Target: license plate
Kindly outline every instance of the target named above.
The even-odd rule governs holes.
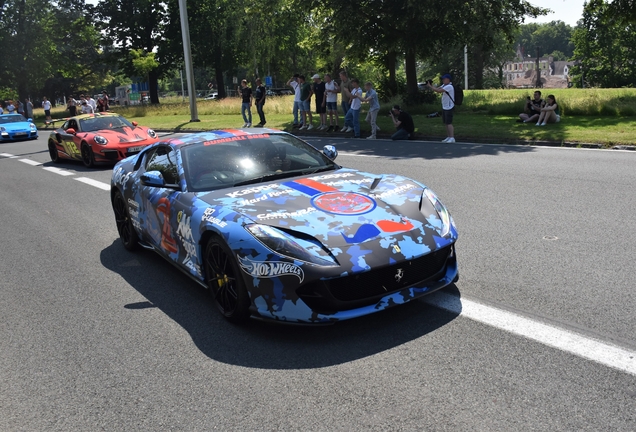
[[[28,134],[25,132],[17,132],[19,133],[15,133],[14,136],[25,136]]]
[[[139,152],[145,147],[141,146],[137,146],[135,147],[131,147],[127,149],[127,152],[131,153],[135,152]]]

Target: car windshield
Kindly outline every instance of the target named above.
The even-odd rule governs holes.
[[[131,123],[123,117],[119,116],[98,116],[84,119],[80,119],[80,127],[82,132],[90,132],[94,131],[103,130],[116,129],[126,127],[133,127]]]
[[[0,115],[0,123],[4,124],[8,123],[25,122],[27,121],[25,117],[21,115],[17,115],[14,114],[10,115]]]
[[[188,190],[195,192],[212,190],[290,177],[341,168],[313,147],[291,135],[283,134],[255,134],[216,139],[182,147],[181,151]]]

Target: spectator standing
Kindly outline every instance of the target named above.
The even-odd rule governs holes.
[[[18,100],[17,103],[17,112],[22,115],[24,116],[24,106],[22,102],[23,101]]]
[[[47,98],[45,95],[42,102],[42,107],[44,110],[46,121],[51,121],[51,103]]]
[[[327,130],[326,119],[326,102],[325,98],[326,92],[326,87],[319,74],[315,74],[312,78],[314,82],[312,89],[315,99],[316,111],[319,115],[320,119],[320,125],[317,130]]]
[[[343,132],[350,132],[353,130],[354,134],[354,138],[360,138],[360,132],[359,113],[361,105],[362,92],[357,79],[353,79],[351,82],[350,102],[350,106],[345,117],[345,125],[348,128]]]
[[[346,71],[342,70],[339,75],[341,80],[340,89],[342,95],[341,98],[341,106],[343,111],[343,115],[346,116],[350,106],[350,97],[352,86],[351,82],[348,77]]]
[[[337,131],[339,127],[338,124],[337,96],[340,89],[337,83],[332,79],[330,74],[325,74],[324,78],[325,84],[325,98],[327,115],[329,116],[329,128],[326,130],[329,132],[333,131]]]
[[[376,139],[376,133],[380,130],[377,126],[376,121],[377,121],[377,117],[380,107],[379,101],[377,93],[373,88],[372,82],[365,82],[365,89],[366,91],[364,99],[361,101],[369,103],[369,111],[366,117],[366,121],[371,125],[371,135],[366,139]]]
[[[524,113],[521,113],[517,122],[521,122],[525,123],[532,122],[538,120],[541,113],[541,109],[544,107],[545,103],[543,99],[541,99],[541,91],[535,91],[532,99],[528,96],[524,109]]]
[[[302,126],[299,122],[299,112],[302,112],[301,91],[299,80],[299,74],[294,74],[287,83],[288,86],[291,86],[294,91],[293,117],[293,127],[296,128]]]
[[[257,87],[255,93],[255,103],[258,115],[259,115],[260,122],[257,126],[261,127],[265,125],[266,121],[263,109],[265,103],[266,97],[266,89],[262,82],[261,78],[257,78],[256,81]]]
[[[102,96],[104,103],[103,102],[104,107],[104,111],[108,111],[110,107],[109,104],[109,97],[106,91],[104,89],[102,92]]]
[[[91,95],[87,95],[86,98],[88,104],[93,108],[93,112],[97,112],[97,106],[96,102],[92,97]]]
[[[0,101],[0,114],[3,114],[4,110],[2,106],[2,104]]]
[[[105,111],[105,102],[103,97],[101,96],[100,95],[97,101],[97,111],[100,112],[100,113]]]
[[[546,126],[547,123],[556,123],[560,122],[560,112],[554,95],[548,95],[545,105],[541,110],[541,114],[535,126]]]
[[[299,82],[301,86],[301,101],[302,105],[301,108],[303,124],[300,128],[302,130],[309,130],[313,129],[313,120],[311,110],[311,101],[312,93],[311,84],[306,82],[304,75],[299,75]]]
[[[245,123],[244,123],[243,127],[252,127],[252,117],[251,108],[253,97],[252,93],[252,89],[247,85],[247,80],[243,79],[241,82],[241,89],[240,89],[242,101],[241,110],[242,115]]]
[[[77,101],[71,96],[70,96],[67,101],[67,108],[71,117],[75,116],[77,114],[77,110],[76,105],[77,107]]]
[[[26,98],[25,101],[25,112],[28,120],[29,119],[33,119],[33,105],[29,98]]]
[[[455,143],[454,132],[454,128],[452,123],[453,119],[455,102],[454,101],[455,95],[453,86],[451,83],[451,74],[444,74],[442,77],[442,85],[438,87],[434,87],[430,81],[427,86],[437,93],[442,93],[442,118],[447,130],[447,137],[441,142],[448,143]]]
[[[404,111],[402,111],[399,105],[395,105],[391,111],[390,115],[397,130],[391,137],[392,140],[408,140],[414,132],[414,123],[411,115]]]
[[[82,100],[81,103],[81,110],[82,114],[93,114],[94,112],[93,108],[92,107],[86,100]]]
[[[16,108],[15,107],[12,100],[9,100],[7,105],[6,108],[7,112],[8,110],[8,114],[12,114],[14,113]]]

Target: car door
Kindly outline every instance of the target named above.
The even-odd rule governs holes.
[[[81,159],[81,155],[80,150],[76,142],[76,134],[73,134],[66,132],[70,129],[74,129],[76,133],[79,132],[77,120],[73,119],[69,119],[63,126],[59,133],[59,137],[61,146],[63,147],[63,151],[70,157],[74,159]]]

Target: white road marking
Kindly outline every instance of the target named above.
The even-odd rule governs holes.
[[[8,153],[0,153],[0,156],[6,158],[16,158],[19,157]]]
[[[18,159],[19,161],[33,166],[37,166],[42,165],[42,163],[29,159]]]
[[[606,343],[569,331],[535,321],[513,313],[488,306],[463,298],[445,293],[439,292],[426,297],[424,301],[431,305],[468,318],[538,342],[551,347],[573,354],[636,376],[636,352]]]
[[[103,182],[88,178],[84,177],[78,177],[78,178],[73,179],[81,182],[95,187],[104,190],[109,191],[111,188],[109,184]]]
[[[63,176],[71,176],[75,174],[73,172],[55,167],[43,167],[43,169]]]

